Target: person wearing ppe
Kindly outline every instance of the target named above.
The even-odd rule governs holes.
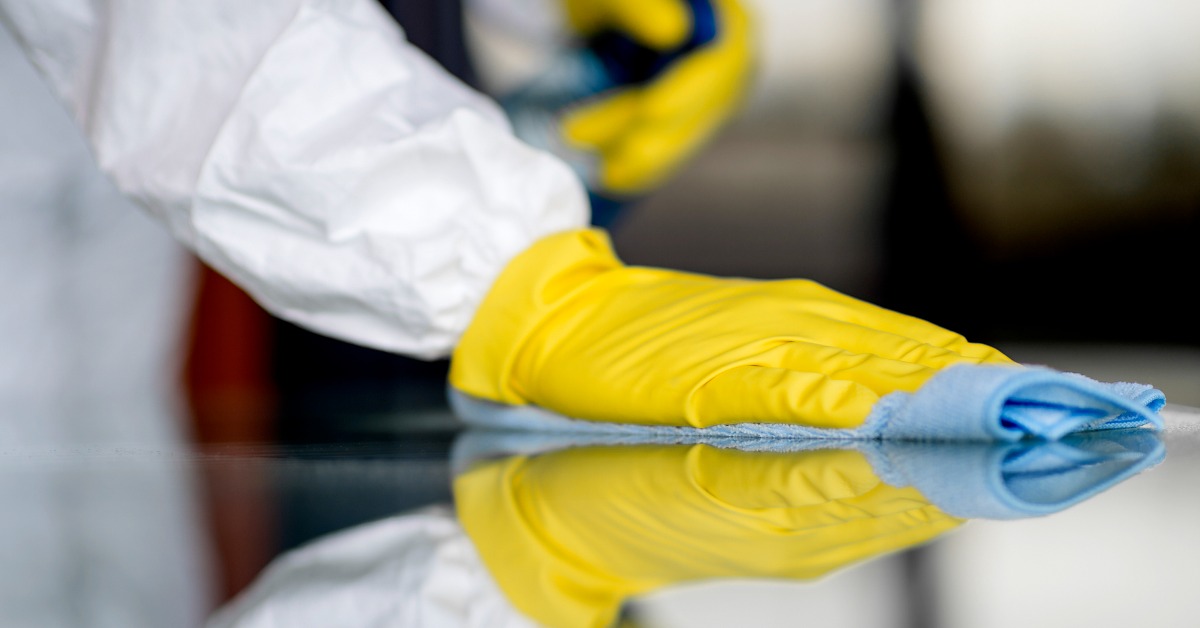
[[[588,185],[591,224],[615,227],[620,218],[636,210],[633,202],[654,190],[620,194],[596,187],[598,153],[569,142],[563,124],[578,114],[601,107],[619,95],[625,101],[646,90],[661,95],[654,98],[636,96],[646,114],[597,117],[586,125],[646,146],[649,137],[666,133],[690,139],[687,153],[680,146],[650,162],[674,168],[703,143],[731,108],[722,102],[741,98],[749,71],[752,48],[743,8],[728,0],[718,14],[708,0],[655,0],[635,3],[606,0],[470,0],[460,7],[457,0],[383,0],[379,2],[403,28],[408,42],[430,55],[439,65],[464,82],[499,100],[519,140],[550,151],[570,165]],[[425,361],[336,341],[275,318],[272,322],[272,383],[277,394],[281,438],[327,438],[330,426],[415,407],[444,407],[448,359]],[[666,93],[658,85],[699,73],[719,80],[690,80],[675,102],[680,110],[659,105]],[[510,61],[509,76],[494,64],[508,49],[497,38],[532,50]],[[676,120],[693,121],[702,117],[707,123],[681,131]]]
[[[1012,364],[1003,354],[934,325],[866,304],[806,281],[725,279],[622,266],[601,231],[588,230],[588,198],[576,174],[563,161],[518,140],[496,104],[457,81],[405,41],[402,31],[373,0],[182,1],[135,7],[115,0],[79,7],[65,0],[34,3],[0,0],[0,15],[84,131],[98,163],[123,192],[162,220],[176,237],[275,314],[309,329],[351,342],[426,359],[453,354],[451,384],[471,395],[502,403],[533,404],[571,416],[655,424],[702,425],[759,421],[849,428],[866,420],[874,404],[890,392],[913,392],[940,371],[957,364]],[[714,38],[694,55],[716,49],[737,31]],[[717,14],[732,5],[715,2]]]

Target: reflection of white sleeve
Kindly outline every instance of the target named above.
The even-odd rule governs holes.
[[[568,166],[515,140],[495,104],[461,84],[404,40],[402,32],[372,0],[158,0],[0,0],[0,15],[84,129],[100,165],[124,191],[162,219],[207,262],[242,285],[271,312],[323,333],[374,347],[425,357],[448,355],[492,281],[509,259],[541,236],[587,224],[587,201]]]
[[[516,611],[503,595],[450,510],[442,507],[434,507],[348,529],[322,538],[279,557],[250,586],[210,618],[207,628],[324,628],[330,626],[376,626],[486,628],[535,628],[536,624]]]

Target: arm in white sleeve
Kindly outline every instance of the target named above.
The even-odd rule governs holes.
[[[543,235],[587,224],[587,197],[568,166],[515,140],[499,108],[458,81],[404,40],[403,33],[373,0],[37,0],[0,0],[0,21],[13,32],[86,133],[99,164],[126,193],[159,217],[206,262],[238,283],[271,312],[316,331],[356,343],[426,358],[448,355],[495,277],[512,257]]]

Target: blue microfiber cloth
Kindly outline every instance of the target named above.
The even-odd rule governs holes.
[[[867,424],[879,423],[881,438],[919,440],[991,440],[1014,441],[1029,436],[1050,440],[1059,439],[1071,432],[1146,426],[1161,429],[1163,424],[1158,412],[1166,403],[1163,393],[1147,385],[1124,382],[1105,384],[1077,374],[1060,372],[1043,367],[960,365],[946,369],[931,379],[915,393],[892,393],[882,398],[873,409]]]
[[[1132,383],[1102,383],[1086,377],[1042,367],[974,365],[956,365],[939,372],[914,393],[892,392],[879,400],[862,426],[852,429],[827,429],[776,423],[745,423],[702,428],[638,425],[566,418],[535,406],[508,406],[475,398],[450,389],[450,403],[457,415],[469,425],[501,429],[657,437],[677,442],[684,438],[725,439],[844,439],[1016,441],[1026,437],[1054,440],[1072,432],[1133,427],[1163,428],[1158,412],[1166,403],[1162,392],[1148,385]]]
[[[896,487],[912,486],[942,511],[961,518],[1014,519],[1046,515],[1070,507],[1162,462],[1167,451],[1159,435],[1147,429],[1118,429],[1072,434],[1058,441],[1028,439],[1016,442],[929,442],[870,440],[727,438],[708,439],[693,433],[677,432],[675,443],[664,434],[639,433],[635,434],[515,431],[471,428],[460,434],[451,449],[452,472],[461,473],[478,460],[515,455],[533,455],[575,447],[702,444],[717,447],[756,451],[791,452],[825,449],[847,449],[863,452],[882,481]]]

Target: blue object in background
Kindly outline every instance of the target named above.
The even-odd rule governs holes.
[[[613,85],[634,85],[650,81],[676,59],[712,41],[717,35],[716,17],[710,0],[688,0],[688,5],[692,13],[692,32],[690,38],[677,48],[664,53],[647,47],[631,39],[623,33],[616,31],[604,31],[589,39],[587,47],[596,54]]]
[[[635,202],[630,200],[618,200],[603,196],[593,191],[589,191],[589,199],[591,207],[591,224],[596,227],[607,228],[611,227],[623,213],[625,209]]]

